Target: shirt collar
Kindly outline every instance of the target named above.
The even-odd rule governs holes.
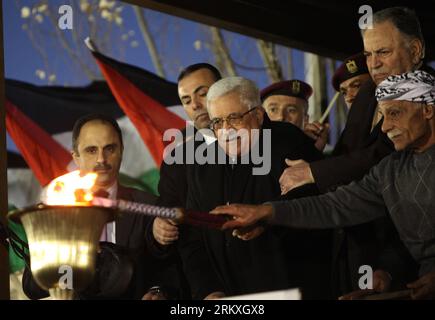
[[[106,189],[106,190],[109,194],[109,199],[115,200],[117,196],[118,187],[118,183],[116,182],[111,186]]]

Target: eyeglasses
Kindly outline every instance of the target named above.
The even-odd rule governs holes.
[[[241,114],[239,114],[231,115],[225,118],[215,118],[211,120],[210,125],[210,129],[216,131],[223,128],[223,127],[225,120],[230,127],[235,127],[240,126],[245,115],[246,115],[256,109],[258,108],[256,107],[255,107]]]

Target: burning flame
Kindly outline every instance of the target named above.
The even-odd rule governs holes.
[[[42,197],[42,202],[48,205],[80,205],[85,206],[89,205],[93,198],[93,193],[92,189],[97,178],[97,173],[88,173],[82,176],[79,170],[77,170],[61,176],[51,181],[46,188]]]

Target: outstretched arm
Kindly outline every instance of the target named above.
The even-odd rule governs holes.
[[[331,192],[324,195],[317,196],[288,201],[273,202],[259,206],[243,205],[238,205],[220,206],[211,212],[215,214],[227,214],[232,215],[234,219],[225,224],[223,228],[236,228],[245,227],[253,224],[260,220],[266,220],[271,224],[286,226],[297,228],[314,228],[321,229],[350,226],[368,222],[384,215],[385,213],[385,205],[380,190],[380,185],[378,175],[378,168],[376,167],[359,182],[353,182],[346,186],[338,188],[335,192]]]

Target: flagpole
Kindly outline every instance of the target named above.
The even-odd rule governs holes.
[[[6,145],[5,110],[4,73],[3,47],[3,10],[2,1],[0,1],[0,78],[0,152],[0,222],[6,225],[7,208],[7,178],[6,171],[7,167],[6,160],[6,155],[7,154]],[[9,275],[9,265],[8,252],[5,247],[0,245],[0,300],[10,300]]]
[[[320,124],[324,124],[323,123],[329,114],[331,110],[339,96],[339,94],[341,93],[337,92],[332,99],[329,104],[327,108],[322,116],[319,121]]]

